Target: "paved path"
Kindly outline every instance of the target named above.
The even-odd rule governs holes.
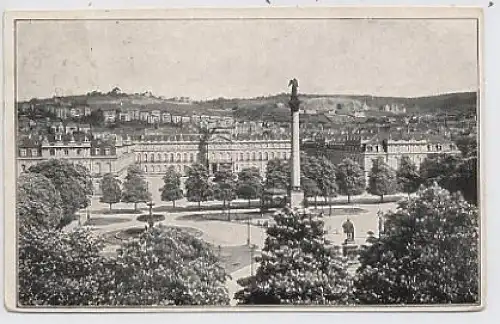
[[[231,280],[228,280],[226,283],[228,289],[229,297],[231,298],[230,305],[232,306],[236,306],[237,302],[238,301],[234,299],[234,294],[238,291],[242,289],[242,288],[237,282],[238,279],[250,276],[251,275],[252,265],[249,265],[245,267],[234,272],[230,274],[231,276]],[[254,272],[257,268],[259,263],[254,263],[253,266]]]

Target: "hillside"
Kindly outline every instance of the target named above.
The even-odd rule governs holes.
[[[190,101],[185,98],[181,97],[182,100],[156,97],[149,93],[137,94],[125,94],[114,91],[107,93],[92,93],[84,95],[59,98],[39,99],[34,100],[46,104],[57,101],[77,105],[86,104],[90,106],[92,110],[100,108],[124,110],[128,108],[151,109],[163,110],[178,115],[225,115],[245,120],[288,121],[290,114],[287,104],[290,95],[283,93],[265,97],[234,99],[221,98],[205,101]],[[387,97],[377,97],[365,95],[300,95],[303,109],[315,110],[319,113],[335,110],[342,114],[362,110],[366,112],[367,116],[389,116],[393,113],[380,111],[380,107],[393,104],[405,106],[408,114],[416,115],[420,114],[457,113],[474,113],[476,109],[477,94],[473,92],[465,92],[413,98]]]

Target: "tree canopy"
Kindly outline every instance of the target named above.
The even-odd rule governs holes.
[[[22,173],[17,180],[17,195],[16,206],[19,228],[22,230],[29,230],[32,228],[40,228],[55,229],[60,225],[63,217],[62,201],[59,192],[55,187],[50,180],[41,174],[35,173]]]
[[[134,203],[135,209],[137,209],[137,204],[140,203],[149,201],[151,198],[151,194],[148,190],[148,184],[144,178],[144,174],[140,168],[136,165],[133,165],[128,168],[126,177],[123,186],[122,201],[128,203]]]
[[[116,260],[116,277],[120,280],[116,289],[115,303],[119,305],[159,305],[163,306],[172,305],[229,305],[229,298],[225,283],[227,276],[225,271],[211,250],[208,244],[181,229],[173,228],[161,228],[153,227],[141,235],[138,240],[127,241],[118,252]]]
[[[254,167],[241,170],[238,174],[237,187],[237,197],[248,200],[250,206],[250,200],[255,199],[261,197],[263,188],[262,187],[262,179],[260,173],[258,169]]]
[[[336,176],[337,184],[339,189],[339,193],[348,197],[348,202],[350,202],[351,196],[356,195],[363,193],[365,189],[366,183],[364,172],[361,168],[358,163],[350,159],[346,158],[337,166],[337,172]]]
[[[342,305],[349,302],[350,294],[350,283],[347,268],[346,260],[329,247],[324,235],[324,223],[321,217],[301,211],[297,212],[287,209],[274,215],[275,225],[269,226],[261,257],[257,258],[259,265],[255,276],[247,281],[244,288],[236,293],[235,298],[242,304],[268,304],[319,305]]]
[[[383,158],[380,157],[372,160],[372,167],[370,173],[369,172],[368,192],[374,195],[380,196],[382,202],[385,195],[393,194],[397,192],[397,183],[396,172],[386,163],[385,163]]]
[[[88,169],[80,165],[71,163],[61,159],[51,159],[32,166],[28,169],[29,172],[41,174],[50,180],[59,193],[62,201],[61,206],[63,210],[63,214],[64,218],[70,221],[74,216],[75,212],[88,206],[90,202],[90,197],[93,193],[92,178]]]
[[[214,173],[213,186],[213,191],[215,199],[223,201],[225,207],[226,202],[230,202],[236,198],[236,177],[231,170],[221,170]]]
[[[188,168],[187,175],[188,177],[185,183],[186,191],[186,197],[188,201],[198,202],[199,207],[202,201],[207,201],[213,197],[213,191],[212,184],[209,179],[207,168],[201,164],[195,164]]]
[[[163,187],[158,190],[161,192],[161,197],[162,201],[171,201],[175,208],[175,201],[181,199],[183,196],[183,192],[181,188],[181,179],[180,181],[181,176],[173,167],[169,167],[166,173],[163,178],[164,183]]]
[[[100,200],[101,202],[109,204],[111,211],[112,207],[112,204],[120,202],[122,197],[121,181],[112,174],[108,173],[103,176],[101,183],[101,187],[102,195]]]
[[[415,164],[408,156],[403,156],[401,160],[400,165],[396,173],[398,185],[403,192],[410,194],[416,192],[420,186],[422,182],[422,180]]]
[[[362,250],[359,260],[361,264],[357,271],[357,277],[355,281],[355,294],[358,301],[363,304],[425,304],[448,303],[478,303],[479,279],[479,243],[478,212],[476,207],[467,203],[459,194],[452,194],[435,184],[428,188],[423,188],[417,192],[417,197],[401,201],[397,210],[385,214],[384,234]]]

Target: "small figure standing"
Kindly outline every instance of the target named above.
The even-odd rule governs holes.
[[[347,235],[346,242],[353,242],[354,240],[354,226],[352,222],[351,222],[349,218],[347,218],[347,220],[342,224],[343,232]]]

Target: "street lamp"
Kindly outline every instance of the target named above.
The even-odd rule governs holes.
[[[250,246],[250,216],[248,216],[247,219],[247,246]]]

